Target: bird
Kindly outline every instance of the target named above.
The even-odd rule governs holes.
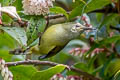
[[[86,27],[81,24],[77,22],[66,22],[68,23],[56,24],[51,26],[45,31],[41,37],[40,44],[39,46],[38,44],[38,52],[36,52],[42,56],[39,56],[38,60],[39,58],[39,60],[51,57],[55,55],[61,51],[69,42],[70,41],[76,38],[85,31],[88,30],[93,30],[93,28]]]

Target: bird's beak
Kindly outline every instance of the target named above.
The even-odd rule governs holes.
[[[81,31],[92,30],[98,30],[96,28],[84,27],[79,27],[78,30]]]
[[[83,24],[78,23],[76,24],[80,27],[75,28],[80,31],[91,30],[97,30],[94,28],[88,27],[81,25]]]
[[[81,27],[81,30],[97,30],[95,28],[85,27]]]

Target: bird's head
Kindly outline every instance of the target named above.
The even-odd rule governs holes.
[[[93,28],[88,27],[81,25],[83,24],[77,23],[68,23],[64,25],[68,25],[63,28],[66,28],[64,29],[73,33],[81,33],[87,30],[96,30]]]

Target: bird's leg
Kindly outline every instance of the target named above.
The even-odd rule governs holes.
[[[47,53],[46,55],[39,56],[38,58],[39,60],[44,59],[47,57]]]

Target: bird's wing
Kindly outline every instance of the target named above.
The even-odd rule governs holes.
[[[43,59],[51,57],[55,55],[61,50],[64,48],[63,46],[59,47],[55,46],[57,47],[55,47],[50,51],[49,52],[49,53],[39,57],[39,59]]]
[[[47,54],[51,51],[51,50],[55,48],[57,46],[51,45],[47,45],[46,47],[46,44],[41,44],[39,47],[39,54],[44,54],[42,55]]]

